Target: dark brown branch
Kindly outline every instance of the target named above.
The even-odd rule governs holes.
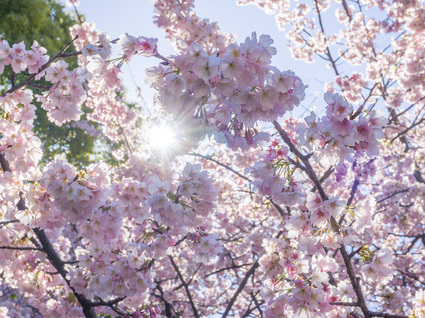
[[[64,267],[64,263],[54,249],[54,248],[43,229],[35,228],[33,230],[41,244],[43,252],[46,253],[47,257],[52,265],[60,274],[74,294],[81,306],[84,314],[86,318],[95,318],[96,316],[94,309],[91,302],[82,294],[77,293],[74,288],[70,285],[70,281],[66,278],[67,272]]]
[[[319,180],[319,181],[321,184],[329,177],[331,176],[334,171],[334,168],[332,167],[330,167]],[[312,192],[314,192],[318,189],[314,186],[311,191]]]
[[[44,230],[39,228],[34,228],[32,229],[36,236],[39,242],[34,239],[30,239],[38,248],[22,247],[18,249],[25,250],[35,250],[44,252],[51,264],[57,271],[62,277],[75,296],[82,308],[84,314],[86,318],[95,318],[96,316],[94,309],[93,302],[89,300],[82,294],[77,293],[73,287],[71,286],[70,281],[66,276],[67,272],[64,267],[67,262],[62,261],[47,236]],[[5,158],[3,153],[0,153],[0,163],[3,171],[6,172],[6,171],[11,172],[10,166],[8,162]],[[21,192],[20,195],[20,199],[16,207],[20,210],[26,210],[25,201]]]
[[[227,165],[220,162],[210,157],[201,155],[196,153],[192,153],[192,155],[197,156],[216,163],[216,164],[220,165],[225,168],[234,173],[245,180],[246,180],[251,183],[252,181],[251,179],[233,169]],[[280,215],[284,217],[287,213],[277,204],[269,197],[268,198],[273,206],[277,209],[280,214]],[[303,168],[299,163],[295,162],[290,161],[292,163],[298,167],[303,170],[305,170],[304,166]],[[288,158],[291,160],[292,160],[293,159]]]
[[[396,195],[402,193],[407,192],[409,191],[409,187],[408,189],[404,189],[404,190],[397,191],[386,197],[378,201],[377,202],[377,203],[381,203],[386,200]]]
[[[192,281],[202,266],[202,263],[200,263],[200,264],[189,280],[187,283],[187,285],[191,284]],[[183,284],[180,284],[180,285],[172,289],[175,290],[179,290],[182,286],[183,288]]]
[[[350,206],[353,200],[359,184],[359,180],[356,178],[354,181],[350,194],[350,196],[346,204],[346,206]],[[345,219],[346,211],[340,218],[338,222],[339,225],[341,225]]]
[[[253,181],[252,180],[240,173],[233,169],[227,165],[220,162],[210,157],[201,155],[196,153],[192,153],[192,155],[197,156],[216,163],[217,164],[225,168],[234,173],[245,180],[246,180],[251,183]],[[278,211],[281,215],[281,216],[285,216],[287,213],[277,204],[269,197],[268,199],[269,199],[272,204]],[[298,163],[289,158],[293,164],[300,168],[300,169],[305,170],[305,168],[303,167]]]
[[[292,142],[287,134],[279,124],[275,121],[273,121],[274,126],[279,133],[284,142],[287,144],[291,152],[299,158],[303,163],[307,170],[306,172],[308,176],[317,188],[323,202],[324,201],[328,200],[328,196],[327,196],[310,163],[308,157],[303,155],[295,146]],[[356,276],[354,272],[353,268],[351,264],[350,258],[345,248],[344,244],[341,244],[340,252],[344,261],[351,284],[356,294],[358,300],[359,306],[362,311],[365,318],[371,318],[363,294],[361,290],[360,281]],[[331,221],[332,228],[335,232],[339,233],[339,226],[336,220],[332,216]]]
[[[81,295],[75,292],[74,288],[70,286],[70,281],[66,277],[67,272],[64,268],[64,264],[54,249],[47,236],[44,231],[38,228],[34,228],[33,230],[37,237],[40,243],[39,247],[35,250],[40,250],[47,254],[47,257],[52,265],[60,274],[70,288],[73,292],[80,304],[83,310],[84,315],[88,318],[95,318],[96,315],[93,309],[90,305],[90,301],[87,300],[84,295]],[[5,158],[3,153],[0,153],[0,160],[1,166],[4,172],[11,172],[10,166]],[[17,206],[19,210],[26,210],[25,203]],[[20,193],[20,201],[24,199]]]
[[[421,174],[421,172],[420,172],[418,164],[415,164],[415,168],[416,168],[414,172],[414,176],[416,180],[420,183],[425,183],[425,181]]]
[[[27,86],[40,89],[49,90],[54,86],[48,86],[35,83],[31,82],[26,84],[28,85]]]
[[[310,156],[303,155],[294,145],[289,137],[286,132],[280,125],[277,121],[274,121],[273,124],[275,128],[278,132],[283,141],[287,144],[291,152],[296,156],[303,162],[305,169],[306,174],[308,175],[310,179],[314,184],[314,185],[318,190],[323,202],[329,199],[325,193],[323,188],[308,159]]]
[[[38,251],[42,250],[40,248],[28,247],[21,247],[5,246],[0,246],[0,249],[17,250],[25,251],[23,250],[32,251]]]
[[[342,4],[345,11],[349,19],[349,22],[351,22],[352,18],[352,16],[349,10],[349,8],[346,2],[346,0],[342,0]]]
[[[398,114],[392,117],[390,121],[391,123],[391,121],[395,121],[398,117],[402,115],[408,111],[420,102],[425,99],[425,96],[421,98],[416,102],[412,104],[404,110]]]
[[[74,51],[76,52],[63,53],[58,57],[61,58],[66,58],[80,55],[81,53],[82,55],[82,51]]]
[[[284,217],[287,215],[283,209],[270,198],[269,199],[272,204],[278,211],[281,216]]]
[[[156,289],[162,294],[160,295],[156,295],[158,294],[153,293],[154,296],[158,298],[162,301],[164,302],[165,310],[165,316],[168,318],[173,318],[177,317],[177,314],[174,308],[171,303],[168,302],[164,297],[164,293],[160,284],[160,282],[155,280],[156,285]],[[174,312],[174,315],[171,313]]]
[[[259,312],[261,317],[263,317],[263,312],[261,308],[262,302],[259,302],[256,297],[256,295],[261,291],[257,291],[257,292],[255,295],[253,291],[251,291],[251,296],[254,301],[254,302],[256,305],[255,309],[258,309]]]
[[[356,295],[358,300],[357,301],[359,306],[363,313],[365,318],[370,318],[371,316],[367,307],[366,304],[363,294],[361,290],[360,282],[360,278],[355,275],[353,268],[350,261],[350,258],[345,249],[345,247],[342,243],[342,247],[339,250],[343,258],[344,263],[347,270],[348,275],[350,279],[351,284]],[[333,219],[333,228],[335,228],[335,224],[337,222]]]
[[[249,317],[249,315],[253,312],[258,309],[258,310],[260,313],[260,317],[263,317],[263,314],[261,309],[261,305],[262,305],[266,302],[263,300],[259,302],[256,300],[255,296],[251,291],[251,296],[253,297],[253,301],[254,301],[256,306],[252,308],[248,308],[245,313],[240,317],[243,318]]]
[[[13,88],[16,84],[15,72],[12,70],[11,77],[11,84]]]
[[[19,223],[19,220],[8,220],[10,221],[6,221],[0,222],[0,226],[9,224],[14,223]]]
[[[332,56],[328,44],[326,47],[326,54],[328,58],[331,63],[335,73],[338,76],[340,76],[339,72],[336,65],[335,61]],[[315,4],[317,13],[319,19],[319,23],[321,31],[325,34],[325,32],[322,20],[321,13],[319,9],[318,2],[319,1],[315,0]],[[342,87],[341,88],[342,90]]]
[[[408,316],[404,315],[395,314],[391,314],[379,312],[371,312],[370,311],[371,317],[376,317],[393,318],[408,318]]]
[[[362,105],[358,108],[354,114],[350,116],[350,120],[354,120],[362,111],[364,107],[372,95],[372,94],[374,90],[377,85],[377,83],[375,83],[371,89],[370,88],[369,94],[365,99]]]
[[[228,267],[222,268],[213,272],[207,274],[202,278],[206,279],[205,278],[227,270],[230,270],[243,267],[245,266],[254,265],[251,263],[247,263],[249,264],[245,264],[237,265],[233,264],[232,266]]]
[[[424,286],[425,286],[425,282],[422,281],[415,275],[413,273],[401,271],[402,270],[396,270],[399,272],[403,275],[404,275],[420,283]]]
[[[306,168],[303,166],[298,162],[289,157],[288,156],[288,161],[296,167],[305,172],[306,172]]]
[[[179,269],[171,256],[169,256],[171,263],[177,273],[178,276],[180,280],[183,285],[189,300],[191,306],[195,317],[198,318],[200,317],[198,313],[197,309],[193,301],[188,285],[184,280],[184,279]]]
[[[95,307],[102,306],[111,306],[116,304],[125,299],[127,297],[121,297],[108,301],[104,301],[101,299],[97,302],[93,302],[92,301],[91,306]]]
[[[410,251],[421,237],[417,237],[413,239],[409,246],[403,254],[406,254],[410,252]]]
[[[9,164],[5,157],[6,156],[2,153],[0,153],[0,165],[4,173],[5,172],[11,172],[11,169]]]
[[[73,3],[73,7],[80,25],[83,23],[83,22],[79,13],[75,5]]]
[[[348,206],[350,206],[351,205],[355,195],[357,189],[359,184],[359,179],[356,178],[354,181],[350,194],[350,196],[346,204]]]
[[[258,266],[258,263],[259,259],[257,259],[250,269],[249,269],[239,286],[237,290],[233,296],[230,300],[228,304],[222,317],[223,318],[227,317],[232,307],[238,296],[242,291],[246,284],[250,276],[254,274],[255,270]]]
[[[203,158],[207,160],[209,160],[216,163],[217,164],[225,168],[234,173],[243,179],[244,179],[249,182],[252,182],[249,178],[238,172],[227,165],[220,162],[210,157],[201,155],[193,152],[192,155],[195,156]]]
[[[184,237],[179,240],[173,245],[174,247],[179,245],[180,244],[185,240],[187,239],[188,235],[187,233]]]
[[[358,302],[329,302],[329,304],[339,306],[358,307],[356,306],[358,306]]]
[[[349,258],[351,258],[355,256],[355,254],[359,253],[363,248],[364,247],[363,245],[357,249],[353,251],[349,254]]]
[[[410,130],[417,126],[418,125],[425,121],[425,117],[424,115],[418,122],[414,123],[410,126],[398,134],[393,138],[391,139],[390,144],[394,142],[397,139],[401,137],[405,134]]]
[[[389,235],[393,235],[399,237],[415,238],[425,238],[425,234],[411,235],[407,235],[392,233],[388,233]]]

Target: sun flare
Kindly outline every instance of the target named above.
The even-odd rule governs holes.
[[[158,149],[163,151],[168,149],[172,147],[175,142],[175,135],[173,130],[168,126],[161,124],[163,125],[156,126],[151,129],[149,133],[149,137],[151,146],[155,149]]]

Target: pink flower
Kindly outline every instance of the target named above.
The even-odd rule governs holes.
[[[121,35],[119,39],[120,39],[120,44],[125,56],[126,61],[129,61],[133,56],[139,54],[148,57],[157,54],[157,39],[148,38],[141,36],[136,38],[126,33],[125,35]]]

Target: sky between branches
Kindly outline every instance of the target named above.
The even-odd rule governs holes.
[[[281,70],[292,70],[303,80],[304,84],[309,86],[306,92],[307,96],[300,107],[295,109],[293,116],[308,115],[311,107],[317,106],[318,111],[323,104],[324,83],[334,80],[333,73],[319,58],[315,58],[316,63],[309,64],[293,59],[289,51],[286,47],[288,41],[285,37],[285,33],[278,30],[273,16],[267,15],[257,7],[251,6],[237,6],[236,0],[196,0],[195,9],[199,17],[218,22],[222,32],[231,33],[237,36],[237,41],[242,42],[255,31],[257,35],[266,34],[270,35],[275,41],[273,45],[277,48],[277,55],[273,57],[273,64]],[[165,33],[153,24],[154,7],[152,2],[148,0],[105,0],[99,1],[81,0],[78,11],[86,16],[87,21],[95,23],[98,30],[109,34],[114,39],[125,33],[135,36],[142,36],[158,38],[158,50],[162,55],[167,56],[176,53],[165,37]],[[141,57],[135,57],[129,65],[123,65],[123,84],[126,90],[126,99],[130,102],[140,102],[137,93],[136,85],[140,87],[146,103],[151,104],[155,92],[144,83],[145,68],[157,65],[158,60]],[[328,20],[329,28],[338,27],[331,16]]]

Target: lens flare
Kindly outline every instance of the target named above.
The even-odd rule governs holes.
[[[149,138],[151,146],[155,149],[157,149],[163,151],[172,148],[173,144],[176,142],[175,137],[174,131],[168,126],[164,125],[160,125],[152,128],[149,133]]]

